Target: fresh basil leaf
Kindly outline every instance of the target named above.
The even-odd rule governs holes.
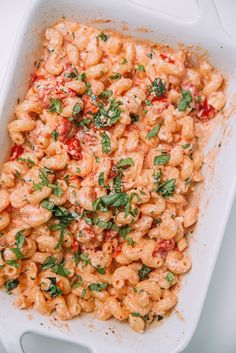
[[[57,99],[51,98],[50,101],[49,109],[47,109],[51,112],[55,112],[59,114],[62,112],[62,103],[60,99]]]
[[[110,79],[115,80],[120,78],[123,76],[119,73],[115,73],[109,76]]]
[[[109,283],[92,283],[90,284],[89,284],[88,288],[92,291],[96,291],[101,292],[107,288],[108,284]]]
[[[101,136],[102,152],[106,154],[110,154],[111,150],[111,142],[109,137],[105,131],[99,136]]]
[[[98,38],[105,42],[109,39],[110,36],[106,34],[103,32],[102,32],[96,37]]]
[[[166,154],[162,154],[164,155],[155,156],[154,161],[154,165],[163,165],[167,164],[170,159],[170,156]]]
[[[141,268],[138,272],[138,274],[140,279],[143,280],[148,278],[149,274],[152,270],[147,266],[143,264]]]
[[[155,191],[164,197],[168,197],[172,195],[173,195],[174,192],[176,188],[176,179],[172,179],[174,178],[167,180],[158,186],[156,190]]]
[[[52,130],[51,134],[54,141],[57,141],[58,139],[58,135],[59,135],[57,131],[53,130]]]
[[[147,139],[149,140],[154,137],[158,135],[161,125],[162,124],[158,124],[153,128],[151,129],[147,135]]]

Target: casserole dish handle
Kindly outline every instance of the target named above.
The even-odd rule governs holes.
[[[205,31],[212,31],[220,30],[224,32],[224,30],[222,27],[220,19],[214,0],[196,0],[199,10],[199,15],[197,19],[193,22],[189,23],[185,23],[184,21],[175,19],[171,15],[171,22],[175,21],[182,24],[187,26],[192,25],[190,26],[196,25],[197,27],[204,28]],[[137,6],[140,6],[147,9],[152,11],[156,11],[159,17],[163,17],[163,14],[160,14],[159,6],[158,1],[154,0],[149,0],[148,4],[143,0],[127,0]],[[165,18],[168,19],[169,15],[164,15]],[[170,7],[170,2],[169,5]]]

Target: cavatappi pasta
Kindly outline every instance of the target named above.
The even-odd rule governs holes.
[[[60,319],[67,320],[86,312],[94,312],[97,318],[104,320],[114,317],[118,320],[127,320],[134,331],[141,332],[154,320],[160,320],[173,309],[177,302],[176,289],[180,276],[191,270],[191,261],[187,253],[188,235],[198,218],[198,206],[189,206],[189,199],[197,183],[203,180],[200,171],[203,159],[199,146],[197,127],[207,125],[225,105],[225,97],[222,91],[223,76],[205,61],[201,59],[195,67],[187,49],[176,51],[168,47],[143,43],[108,32],[102,32],[73,22],[61,22],[46,31],[43,57],[38,63],[26,96],[15,108],[15,118],[9,125],[9,133],[13,143],[8,161],[3,164],[0,180],[0,285],[17,295],[16,304],[20,309],[33,307],[43,314],[48,315],[55,311]]]

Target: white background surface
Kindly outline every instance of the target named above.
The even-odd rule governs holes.
[[[193,339],[184,353],[236,353],[236,246],[236,205],[235,201],[225,235],[220,253],[199,324]],[[20,20],[29,0],[0,0],[0,90],[3,80],[4,74]],[[84,353],[76,347],[37,337],[28,336],[24,341],[25,353],[65,353]],[[216,0],[215,2],[220,13],[222,22],[227,32],[236,40],[236,25],[235,21],[236,7],[236,0]],[[176,0],[156,0],[159,4],[161,10],[168,12],[168,6],[170,13],[182,18],[184,14],[178,14],[178,9],[176,5]],[[187,10],[191,12],[190,17],[194,17],[194,11],[196,7],[195,0],[178,0],[187,4],[185,18],[188,18]],[[0,353],[4,352],[0,345]],[[172,4],[175,4],[173,13],[173,8]]]

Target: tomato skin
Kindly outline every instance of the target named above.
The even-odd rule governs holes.
[[[167,55],[163,53],[162,54],[161,52],[160,57],[168,63],[174,64],[176,62],[172,59]]]
[[[122,249],[122,244],[120,244],[114,249],[113,256],[114,257],[115,257],[119,255],[121,253]]]
[[[81,148],[79,140],[73,137],[71,137],[71,138],[67,140],[65,144],[67,145],[68,149],[67,151],[69,155],[70,155],[72,159],[76,160],[80,160],[81,158]]]
[[[16,145],[16,144],[12,146],[10,152],[10,158],[11,160],[15,160],[19,158],[24,152],[24,147],[20,146],[22,145]]]
[[[165,257],[169,251],[173,250],[175,247],[176,243],[174,239],[166,240],[160,238],[157,244],[156,248],[154,252],[154,256],[158,254],[158,253],[163,257]]]
[[[82,98],[84,106],[83,109],[83,114],[86,115],[89,113],[90,113],[94,114],[98,112],[99,108],[99,107],[96,106],[93,102],[90,96],[89,96],[85,94]]]
[[[146,98],[152,102],[152,103],[157,102],[162,102],[166,103],[167,101],[167,97],[163,96],[158,97],[158,96],[151,95]]]
[[[58,120],[58,123],[55,130],[58,132],[58,140],[62,142],[64,142],[66,140],[67,136],[68,135],[72,128],[72,123],[67,119],[60,116]]]
[[[208,101],[206,97],[204,100],[199,102],[197,106],[197,115],[200,120],[205,121],[209,120],[215,117],[215,116],[217,112],[212,106],[208,104]]]
[[[73,239],[73,245],[74,251],[77,255],[79,251],[79,244],[76,238]]]

